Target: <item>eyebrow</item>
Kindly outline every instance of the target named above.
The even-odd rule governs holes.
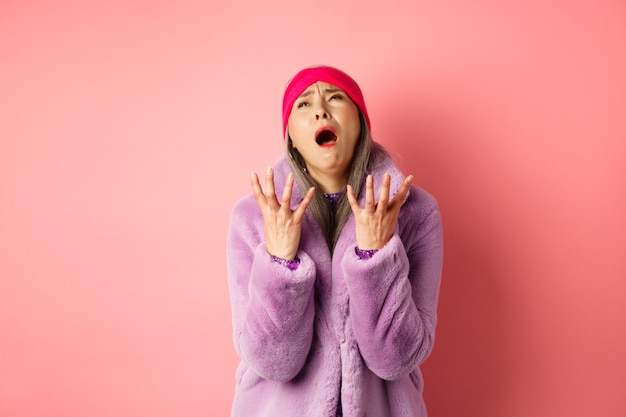
[[[339,92],[343,92],[343,90],[339,88],[332,87],[328,87],[323,90],[323,93],[330,93]],[[299,98],[297,99],[306,97],[312,94],[314,90],[308,90],[304,92],[299,96],[297,97]]]

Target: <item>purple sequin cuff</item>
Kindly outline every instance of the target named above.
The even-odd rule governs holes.
[[[270,255],[270,259],[274,262],[278,263],[282,265],[292,271],[295,271],[298,267],[300,263],[300,260],[297,256],[295,259],[291,260],[284,259],[277,257],[273,255]]]
[[[355,247],[355,252],[358,257],[362,260],[366,260],[371,259],[378,250],[379,249],[364,250],[360,249],[357,247]]]

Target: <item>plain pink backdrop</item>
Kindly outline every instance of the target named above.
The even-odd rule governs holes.
[[[350,1],[293,2],[109,1],[4,1],[0,5],[0,415],[10,417],[86,416],[189,417],[229,415],[237,358],[232,345],[224,245],[231,206],[249,190],[249,170],[262,171],[282,153],[280,106],[284,85],[297,70],[313,64],[329,64],[344,69],[360,83],[368,104],[375,139],[390,148],[406,171],[439,200],[445,228],[445,259],[436,350],[424,366],[427,404],[432,417],[626,416],[626,126],[626,4],[618,1],[417,1],[369,3]]]

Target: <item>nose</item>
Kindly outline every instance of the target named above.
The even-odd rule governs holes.
[[[315,115],[316,119],[317,120],[324,119],[328,119],[329,117],[328,113],[324,110],[318,110]]]
[[[315,112],[315,116],[316,120],[324,119],[328,119],[330,117],[329,114],[326,109],[322,106],[318,106],[318,107]]]
[[[316,120],[325,119],[329,119],[330,115],[325,106],[325,104],[323,100],[319,99],[320,100],[314,100],[316,101],[315,108],[315,116]]]

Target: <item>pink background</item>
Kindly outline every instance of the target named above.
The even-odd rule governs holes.
[[[432,417],[625,416],[626,410],[626,3],[619,1],[416,1],[371,3],[338,1],[301,2],[101,1],[3,1],[0,5],[0,416],[86,416],[228,416],[237,360],[232,344],[224,244],[231,206],[249,190],[248,173],[273,163],[282,151],[280,105],[284,84],[299,68],[322,63],[338,66],[355,77],[366,94],[375,138],[393,151],[403,167],[440,201],[445,229],[445,261],[436,349],[425,365],[427,403]]]

